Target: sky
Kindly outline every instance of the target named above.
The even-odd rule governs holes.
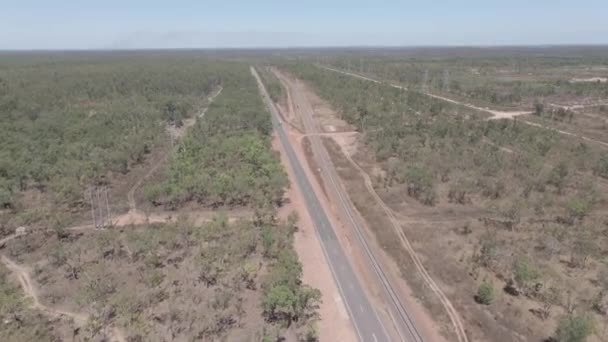
[[[350,46],[530,45],[585,44],[608,44],[608,1],[604,0],[403,0],[399,1],[377,0],[308,0],[304,1],[282,0],[172,0],[95,0],[0,0],[0,50],[59,49],[129,49],[152,48],[192,48]]]

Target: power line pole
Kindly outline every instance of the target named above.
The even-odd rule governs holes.
[[[94,227],[97,228],[98,226],[97,220],[96,218],[94,200],[92,191],[92,187],[90,187],[86,190],[85,191],[84,195],[86,200],[88,196],[88,198],[90,202],[92,218],[93,219]]]
[[[428,69],[425,69],[423,73],[422,90],[424,91],[428,91]]]
[[[104,216],[103,207],[99,204],[101,204],[101,199],[100,192],[99,188],[96,187],[95,189],[96,201],[97,208],[99,212],[99,223],[100,227],[104,227],[105,225],[105,220]]]
[[[443,90],[444,92],[448,92],[449,90],[449,71],[448,69],[444,69],[443,80]]]
[[[110,225],[111,225],[111,213],[109,205],[108,196],[108,191],[107,187],[104,187],[104,193],[106,209],[107,220],[107,224]]]

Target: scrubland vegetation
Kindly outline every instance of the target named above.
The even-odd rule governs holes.
[[[420,244],[419,253],[430,259],[425,263],[431,272],[447,286],[470,328],[475,322],[483,322],[481,329],[471,329],[474,338],[494,340],[505,331],[513,331],[508,340],[532,339],[554,337],[561,341],[582,341],[593,333],[597,337],[606,336],[607,288],[603,280],[607,267],[605,255],[608,247],[606,202],[605,193],[608,185],[605,171],[608,150],[577,138],[513,120],[483,120],[480,114],[459,106],[427,96],[416,90],[404,91],[382,84],[371,82],[324,70],[311,64],[287,64],[283,67],[312,85],[320,96],[327,100],[342,118],[362,133],[363,146],[355,157],[369,170],[374,170],[371,163],[380,165],[382,172],[374,172],[374,187],[394,211],[417,216],[419,223],[404,223],[403,228]],[[395,65],[379,57],[378,69],[393,77],[417,77],[419,70],[398,72]],[[572,86],[590,87],[592,95],[605,96],[605,84]],[[391,243],[396,237],[378,236],[390,253],[396,252]],[[478,63],[491,65],[505,61],[480,57]],[[443,217],[457,217],[453,223],[429,223]],[[530,57],[529,65],[542,65],[551,58],[537,60]],[[423,213],[433,213],[427,225]],[[490,312],[495,319],[488,320],[485,312]],[[450,66],[464,63],[450,61]],[[570,60],[555,63],[563,66]],[[574,91],[568,86],[564,92]]]
[[[590,97],[598,99],[608,97],[608,83],[572,81],[578,79],[592,79],[596,77],[605,77],[608,60],[605,47],[585,47],[565,49],[557,48],[500,48],[478,49],[472,48],[450,49],[418,49],[385,51],[381,55],[372,50],[349,54],[339,53],[333,55],[320,57],[316,60],[342,69],[361,73],[383,79],[397,82],[410,87],[447,95],[480,104],[506,107],[525,106],[531,108],[535,99],[545,99],[549,101],[560,101]]]
[[[199,120],[188,136],[177,148],[176,152],[171,156],[168,181],[157,185],[151,185],[148,189],[148,198],[157,204],[165,204],[174,208],[181,203],[194,200],[202,204],[213,207],[253,205],[258,206],[280,203],[287,181],[285,173],[269,147],[269,135],[271,128],[269,115],[259,95],[255,81],[248,72],[248,65],[235,65],[224,81],[224,91],[211,105],[203,120]]]
[[[279,80],[271,71],[269,66],[263,66],[258,68],[259,73],[266,88],[272,100],[276,103],[284,99],[285,93],[284,89]]]
[[[0,169],[2,236],[10,239],[0,245],[0,252],[29,274],[41,305],[70,314],[53,315],[51,310],[33,306],[18,282],[19,274],[10,271],[6,263],[0,266],[0,314],[2,319],[1,340],[30,341],[67,339],[100,340],[116,337],[117,330],[129,341],[162,340],[232,340],[273,341],[286,337],[310,341],[316,339],[316,308],[321,300],[320,292],[301,283],[302,267],[292,246],[298,218],[292,214],[285,222],[276,219],[276,209],[282,202],[287,177],[270,145],[271,122],[247,65],[186,53],[130,53],[0,56],[1,163]],[[131,173],[149,168],[151,158],[158,150],[168,152],[167,165],[144,188],[153,210],[172,210],[178,219],[173,222],[124,226],[98,230],[72,225],[80,222],[91,209],[82,194],[88,185],[105,185],[124,195],[125,182],[141,177]],[[205,98],[219,87],[223,89],[205,113],[171,149],[166,126],[181,126],[185,119],[197,117]],[[222,208],[211,222],[199,224],[181,214],[184,207]],[[231,209],[250,210],[256,215],[234,221],[229,217]],[[27,234],[10,238],[17,225],[25,225]],[[83,317],[84,326],[70,316]]]
[[[141,164],[154,147],[166,143],[165,122],[178,123],[195,112],[199,104],[221,81],[224,65],[201,58],[125,55],[91,56],[84,57],[53,55],[35,55],[15,56],[7,55],[0,60],[0,112],[1,118],[0,157],[0,200],[3,207],[17,214],[19,220],[13,224],[48,223],[48,216],[68,211],[82,210],[85,205],[82,191],[89,185],[111,185],[111,180],[115,175],[126,174],[135,165]]]

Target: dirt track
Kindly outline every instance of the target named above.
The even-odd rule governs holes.
[[[476,106],[472,104],[455,100],[428,92],[423,93],[434,98],[440,99],[447,102],[460,105],[483,112],[489,113],[491,116],[486,120],[514,119],[519,116],[528,115],[534,113],[531,111],[503,111],[493,110],[486,107],[484,108]],[[608,148],[608,143],[570,132],[556,129],[526,120],[521,120],[519,121],[532,126],[553,130],[564,135],[581,138],[586,141],[600,145],[605,148]],[[348,72],[324,66],[319,66],[323,69],[370,81],[377,83],[383,83],[383,82],[357,74]],[[391,86],[400,89],[406,90],[409,88],[391,83],[387,84]],[[565,106],[553,105],[555,106],[567,108],[576,108],[576,106],[567,107]]]
[[[81,328],[85,326],[89,319],[88,315],[80,313],[67,311],[48,306],[41,303],[38,296],[38,291],[29,274],[29,270],[26,268],[17,264],[7,257],[3,255],[2,260],[6,267],[16,275],[26,296],[32,298],[32,308],[39,310],[48,315],[54,317],[66,317],[74,321],[75,325]],[[111,337],[111,341],[122,342],[126,342],[123,332],[119,329],[115,327],[111,327],[109,333]]]
[[[173,129],[172,126],[168,127],[169,134],[171,135],[172,143],[174,138],[179,139],[184,135],[188,128],[194,125],[197,119],[203,118],[213,100],[222,93],[223,87],[220,86],[217,90],[210,95],[207,100],[208,105],[194,118],[186,120],[183,126],[178,129]],[[129,210],[135,213],[137,209],[135,197],[135,192],[141,187],[142,183],[152,175],[166,160],[168,156],[168,152],[153,165],[143,177],[139,178],[135,184],[130,189],[127,195],[128,200]]]
[[[26,297],[32,298],[32,307],[54,317],[66,317],[73,320],[76,325],[80,328],[86,325],[89,319],[88,315],[81,313],[67,311],[44,305],[40,302],[37,289],[29,274],[29,270],[25,267],[19,265],[5,255],[0,255],[2,262],[17,278]],[[132,186],[127,194],[128,203],[130,208],[128,212],[122,215],[116,216],[111,219],[111,225],[119,227],[129,225],[139,225],[147,223],[160,223],[173,221],[177,221],[177,213],[165,213],[145,214],[137,209],[137,204],[135,198],[135,193],[145,180],[149,178],[166,160],[167,155],[165,155],[152,166],[145,175],[138,179],[136,183]],[[190,213],[195,222],[204,221],[211,221],[213,214],[209,211],[199,211]],[[111,341],[120,342],[126,342],[127,340],[123,332],[119,329],[115,327],[111,327],[108,334],[111,336]],[[69,227],[65,230],[74,231],[95,231],[99,229],[92,224]],[[0,240],[0,246],[22,235],[12,234]],[[208,105],[220,94],[223,88],[219,87],[208,99]],[[235,220],[241,217],[247,216],[248,212],[238,212],[235,218],[231,215],[230,220]],[[206,106],[197,117],[202,118],[210,106]],[[195,119],[191,123],[184,125],[186,129],[194,124]]]

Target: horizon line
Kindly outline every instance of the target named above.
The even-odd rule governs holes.
[[[199,50],[214,51],[245,50],[284,50],[307,49],[401,49],[424,48],[470,48],[474,49],[489,48],[541,48],[564,47],[608,47],[608,42],[606,43],[570,43],[548,44],[454,44],[456,45],[444,44],[414,45],[374,45],[370,44],[354,45],[321,45],[317,46],[311,45],[277,46],[238,46],[216,47],[173,47],[169,48],[159,47],[127,48],[55,48],[51,49],[45,48],[4,49],[0,48],[0,53],[13,52],[112,52],[145,51],[201,51]]]

